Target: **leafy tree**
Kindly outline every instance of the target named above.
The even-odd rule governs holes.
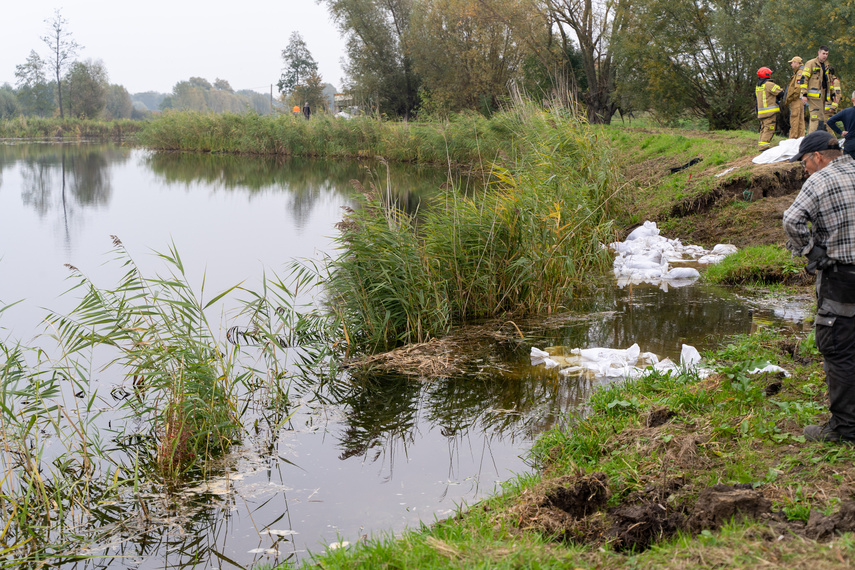
[[[0,119],[9,119],[18,115],[20,111],[20,106],[14,90],[10,84],[6,83],[0,87]]]
[[[217,78],[213,84],[213,88],[217,90],[225,91],[230,93],[234,93],[233,89],[228,81],[223,79]]]
[[[289,100],[290,106],[297,105],[302,109],[304,104],[308,102],[313,113],[326,109],[327,103],[324,93],[324,84],[320,75],[316,72],[309,75],[306,79],[305,83],[297,85],[292,92]]]
[[[54,72],[57,90],[58,104],[60,112],[60,117],[64,117],[63,112],[62,87],[62,75],[77,54],[78,50],[84,48],[71,38],[72,34],[67,30],[68,22],[61,14],[61,10],[55,9],[53,18],[44,20],[49,26],[49,33],[40,39],[50,48],[50,55],[48,62],[50,69]]]
[[[614,40],[620,37],[630,21],[632,13],[630,9],[631,0],[542,0],[538,7],[550,26],[556,27],[560,36],[563,53],[568,54],[573,52],[572,38],[576,38],[582,58],[583,71],[586,78],[587,88],[581,95],[586,106],[588,119],[592,123],[609,123],[617,108],[617,103],[614,97],[615,86],[615,67]]]
[[[109,85],[107,93],[105,111],[108,119],[114,119],[131,118],[133,114],[133,104],[126,88],[120,85]]]
[[[318,67],[301,35],[296,31],[291,34],[288,44],[281,54],[284,64],[283,72],[277,84],[280,93],[291,93],[298,86],[306,82],[312,74],[317,74]]]
[[[106,107],[109,84],[107,71],[102,61],[94,61],[90,59],[85,62],[74,62],[71,66],[65,80],[68,91],[68,106],[69,114],[79,117],[94,118],[99,117]]]
[[[418,106],[421,83],[415,71],[407,43],[414,0],[318,0],[327,5],[333,18],[346,38],[348,57],[346,68],[348,79],[347,89],[361,99],[373,101],[382,112],[408,117]]]
[[[498,100],[507,95],[508,82],[522,77],[521,63],[526,53],[513,27],[507,26],[501,17],[478,0],[424,0],[414,6],[410,25],[408,43],[413,60],[413,67],[422,80],[425,92],[429,93],[432,105],[450,111],[479,108],[488,111],[496,108]],[[528,15],[518,11],[509,18],[516,21]],[[521,3],[509,3],[518,7]]]
[[[18,89],[17,96],[22,108],[22,112],[26,114],[34,114],[40,116],[45,116],[52,113],[54,109],[54,100],[53,89],[47,80],[45,73],[46,62],[32,49],[25,63],[16,66],[16,82]]]
[[[633,102],[632,106],[650,109],[667,118],[675,118],[687,110],[694,115],[707,118],[711,129],[736,129],[756,119],[754,92],[757,69],[763,65],[785,70],[778,80],[789,80],[789,68],[767,22],[757,17],[769,0],[746,0],[736,3],[725,0],[641,0],[633,7],[634,19],[621,36],[618,50],[623,56],[620,72],[620,97]]]

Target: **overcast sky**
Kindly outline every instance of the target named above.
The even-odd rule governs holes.
[[[344,43],[324,6],[318,6],[314,0],[209,0],[205,2],[178,0],[144,0],[127,4],[107,2],[103,0],[69,0],[54,2],[43,0],[5,0],[0,19],[0,83],[15,84],[15,66],[24,62],[32,49],[45,58],[50,51],[40,38],[50,32],[46,19],[52,19],[55,9],[60,9],[74,40],[84,47],[78,54],[78,60],[102,60],[109,74],[110,83],[123,85],[130,93],[149,91],[168,93],[177,82],[194,77],[202,77],[212,82],[217,78],[226,79],[235,90],[252,89],[265,93],[278,81],[282,68],[281,52],[293,30],[302,35],[319,67],[323,80],[341,90],[343,73],[340,60],[344,55]]]

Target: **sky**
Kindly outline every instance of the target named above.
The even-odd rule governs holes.
[[[50,51],[40,38],[50,33],[48,22],[58,8],[66,20],[73,39],[84,48],[78,51],[77,60],[102,60],[108,72],[110,83],[122,85],[131,93],[150,91],[169,93],[177,82],[200,76],[211,82],[218,78],[228,80],[234,90],[251,89],[267,94],[278,80],[283,66],[281,55],[293,30],[300,33],[317,63],[323,80],[341,90],[343,74],[341,59],[345,56],[345,45],[325,6],[320,6],[313,0],[209,0],[205,2],[188,2],[184,0],[146,0],[127,4],[90,0],[66,0],[62,3],[39,0],[7,0],[0,18],[0,82],[15,85],[15,67],[24,62],[32,49],[46,58]]]

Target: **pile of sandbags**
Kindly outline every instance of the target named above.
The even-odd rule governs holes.
[[[711,251],[696,245],[683,245],[679,239],[668,239],[660,235],[660,231],[654,222],[647,221],[628,235],[625,241],[612,243],[608,245],[616,254],[613,267],[620,288],[630,284],[650,283],[655,285],[680,287],[693,283],[700,275],[695,267],[672,267],[672,264],[683,264],[692,262],[701,265],[717,263],[738,250],[735,246],[727,244],[716,245]]]
[[[545,351],[532,347],[530,356],[532,366],[544,364],[547,369],[558,368],[561,375],[583,375],[598,379],[623,377],[634,378],[639,376],[648,368],[663,372],[680,368],[696,367],[702,358],[693,346],[683,345],[679,365],[667,358],[661,361],[655,354],[641,351],[637,343],[626,349],[592,348],[573,348],[566,352],[560,347],[551,347]],[[707,372],[702,369],[697,369],[701,377],[706,376]]]

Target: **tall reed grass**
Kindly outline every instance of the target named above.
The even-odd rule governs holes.
[[[243,419],[252,401],[263,399],[273,434],[287,421],[290,384],[302,365],[315,370],[327,359],[328,318],[295,305],[293,291],[277,278],[265,279],[261,292],[245,291],[237,285],[207,299],[188,284],[182,259],[174,248],[157,256],[170,268],[166,275],[145,276],[116,237],[113,263],[124,271],[115,288],[99,288],[77,269],[69,266],[74,284],[68,293],[79,294],[80,302],[68,315],[49,313],[45,321],[45,346],[26,346],[0,341],[0,515],[0,566],[28,566],[39,563],[57,564],[87,556],[84,549],[116,532],[126,532],[125,522],[105,524],[103,520],[138,520],[150,524],[149,494],[212,474],[214,460],[241,439]],[[206,315],[224,299],[242,291],[250,297],[237,303],[242,341],[220,338]],[[300,351],[300,358],[291,363],[297,372],[286,370],[289,349],[314,344]],[[91,380],[98,375],[113,390],[108,394],[99,393]],[[253,345],[251,365],[238,358],[248,340]],[[297,275],[296,286],[304,284]]]
[[[152,149],[294,156],[316,156],[349,158],[381,156],[392,161],[445,164],[450,163],[471,165],[493,160],[500,151],[507,152],[509,140],[501,122],[489,120],[478,114],[461,114],[446,122],[420,123],[387,122],[365,117],[358,117],[347,120],[326,115],[313,116],[311,120],[289,115],[267,116],[248,114],[208,114],[193,112],[165,112],[145,124],[138,138],[139,143]]]
[[[56,138],[121,139],[139,132],[143,127],[143,122],[129,119],[110,120],[112,121],[71,118],[45,117],[34,117],[23,116],[0,121],[0,138]]]
[[[610,264],[610,256],[602,245],[615,237],[612,222],[621,206],[621,182],[608,147],[599,134],[578,117],[565,111],[544,111],[522,102],[514,109],[494,118],[494,131],[505,130],[516,145],[517,164],[510,168],[493,166],[493,181],[469,197],[454,188],[444,191],[416,216],[407,216],[384,201],[382,188],[372,187],[356,210],[350,212],[341,226],[340,256],[331,261],[326,279],[332,301],[331,306],[340,318],[347,338],[355,348],[373,351],[441,336],[455,323],[502,314],[547,314],[561,309],[586,283],[591,273],[599,273]]]

